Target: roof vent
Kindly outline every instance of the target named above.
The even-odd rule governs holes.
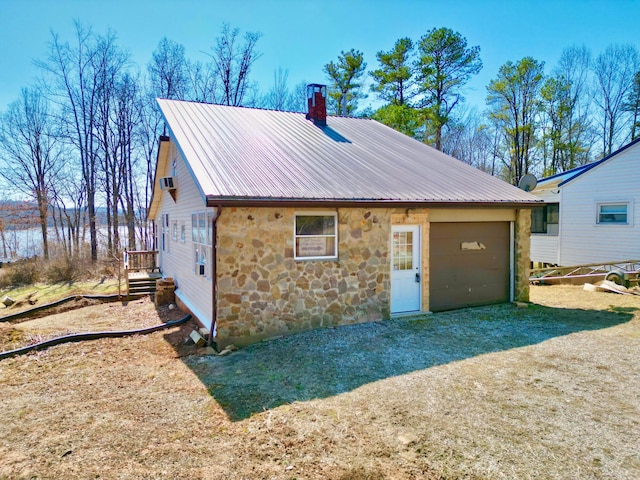
[[[305,118],[312,120],[317,126],[326,126],[327,111],[326,108],[326,95],[327,89],[326,85],[316,84],[308,84],[307,88],[308,112]]]

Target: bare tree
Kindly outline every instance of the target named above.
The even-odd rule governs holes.
[[[589,90],[589,77],[592,60],[590,50],[583,46],[573,46],[564,49],[557,65],[553,72],[553,76],[561,83],[566,83],[565,90],[563,94],[564,108],[563,123],[560,130],[561,141],[564,148],[560,149],[558,167],[560,171],[568,170],[584,164],[590,161],[594,137],[591,115],[591,98]]]
[[[307,92],[307,88],[308,82],[303,80],[296,84],[293,88],[291,94],[292,95],[291,102],[291,111],[296,112],[307,112],[308,105]]]
[[[23,88],[20,99],[11,103],[0,124],[0,140],[2,159],[5,165],[0,170],[0,175],[4,177],[12,187],[37,204],[41,231],[43,256],[49,258],[48,225],[48,214],[53,184],[61,167],[61,158],[57,132],[55,130],[48,103],[39,88]]]
[[[280,111],[284,111],[288,110],[292,99],[292,95],[287,86],[288,70],[283,70],[282,68],[278,68],[278,70],[274,71],[274,82],[272,87],[266,95],[264,99],[264,106],[267,108]]]
[[[134,184],[135,204],[144,206],[143,210],[146,212],[146,208],[150,203],[153,191],[155,176],[155,165],[160,137],[163,131],[164,121],[160,112],[155,97],[146,83],[139,94],[139,119],[135,131],[135,136],[138,152],[141,157],[141,161],[137,168],[141,178]],[[148,246],[152,234],[146,221],[140,221],[138,236],[141,240],[141,245]]]
[[[218,104],[218,79],[214,72],[214,67],[210,64],[204,64],[198,60],[194,62],[188,62],[187,72],[189,85],[189,89],[191,92],[191,99],[198,102],[214,103]]]
[[[100,70],[101,74],[96,124],[96,135],[100,146],[99,180],[102,185],[105,198],[107,229],[107,253],[110,257],[120,248],[119,231],[119,217],[118,202],[121,196],[121,186],[128,174],[121,162],[122,151],[127,148],[127,144],[131,138],[123,138],[123,130],[127,128],[120,119],[122,105],[121,94],[123,78],[126,78],[126,84],[130,85],[131,81],[129,76],[123,72],[128,60],[128,55],[116,46],[110,49],[100,50],[101,54],[109,56],[102,62],[106,67]]]
[[[135,180],[138,173],[137,163],[134,148],[136,144],[136,126],[141,120],[142,108],[139,90],[139,82],[129,74],[125,74],[121,79],[118,85],[116,98],[117,112],[116,120],[121,146],[119,152],[120,156],[118,164],[121,172],[120,204],[123,211],[127,227],[128,239],[127,245],[130,250],[134,250],[136,246],[136,211],[142,212],[146,210],[146,204],[137,209],[136,196],[137,184]]]
[[[90,30],[85,30],[79,22],[75,22],[76,34],[76,43],[74,47],[67,43],[63,43],[57,35],[53,33],[48,60],[38,64],[52,76],[52,92],[60,103],[60,117],[63,122],[63,135],[77,150],[86,190],[89,219],[89,231],[91,247],[91,259],[95,261],[98,257],[98,241],[96,223],[97,168],[99,160],[99,144],[96,133],[102,74],[101,56],[98,48],[99,40]],[[109,36],[104,44],[108,46],[114,42],[114,36]]]
[[[53,93],[60,102],[60,121],[63,127],[63,135],[76,149],[80,163],[84,187],[86,191],[87,210],[88,214],[91,258],[94,262],[98,257],[98,248],[96,218],[96,197],[101,148],[97,133],[100,105],[106,86],[104,81],[111,77],[109,73],[120,59],[120,53],[115,43],[115,34],[109,33],[105,36],[97,36],[76,22],[76,43],[73,47],[68,43],[62,43],[58,36],[53,34],[48,61],[38,63],[52,78]]]
[[[51,214],[57,241],[63,248],[66,256],[70,258],[81,253],[85,230],[86,206],[86,190],[84,186],[82,176],[77,173],[77,166],[70,161],[65,163],[65,167],[59,174],[59,182],[56,182],[55,187],[52,192]]]
[[[487,124],[486,119],[474,108],[462,108],[445,131],[442,140],[442,151],[449,154],[458,159],[492,175],[496,174],[496,162],[497,158],[494,152],[494,143],[495,131]]]
[[[287,85],[288,71],[278,68],[274,73],[274,82],[271,88],[256,104],[261,107],[280,111],[301,112],[306,111],[307,104],[306,91],[307,82],[301,81],[291,89]]]
[[[185,100],[184,99],[188,98],[189,72],[188,63],[185,56],[185,49],[183,45],[163,37],[159,43],[156,49],[152,54],[152,58],[147,67],[150,84],[153,94],[160,98]]]
[[[624,107],[624,109],[631,114],[631,139],[632,141],[640,137],[640,71],[636,72],[631,90],[628,95]]]
[[[221,35],[216,40],[216,44],[212,49],[211,58],[215,76],[219,82],[215,84],[220,88],[219,103],[226,105],[238,106],[242,105],[247,91],[250,86],[249,77],[253,65],[260,55],[255,46],[262,34],[249,32],[244,34],[244,44],[241,44],[239,28],[231,29],[228,24],[223,24]]]
[[[625,100],[633,86],[633,81],[639,65],[639,57],[637,49],[631,45],[610,45],[605,51],[598,55],[593,66],[593,71],[595,79],[595,85],[594,100],[597,106],[602,140],[603,155],[609,154],[627,140],[628,113],[624,108]]]

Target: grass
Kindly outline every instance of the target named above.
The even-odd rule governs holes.
[[[533,305],[523,310],[506,304],[385,322],[319,330],[254,345],[225,357],[198,356],[184,341],[192,326],[146,336],[62,345],[41,353],[0,361],[0,478],[87,478],[328,479],[332,480],[429,479],[640,479],[640,396],[640,298],[583,291],[578,287],[533,287]],[[29,335],[50,335],[58,331],[151,325],[177,314],[144,300],[122,304],[107,304],[7,326]]]
[[[87,281],[65,282],[53,284],[39,284],[28,286],[17,287],[5,290],[0,290],[0,300],[7,296],[13,299],[16,303],[10,307],[6,307],[4,304],[0,303],[0,316],[7,315],[31,308],[32,306],[46,304],[69,296],[85,294],[101,295],[118,293],[118,280],[113,278],[104,278]]]

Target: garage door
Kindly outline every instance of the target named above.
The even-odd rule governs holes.
[[[431,311],[440,311],[466,307],[508,302],[510,298],[510,254],[510,222],[470,222],[468,223],[430,223],[430,266],[429,285],[430,297],[429,302]]]

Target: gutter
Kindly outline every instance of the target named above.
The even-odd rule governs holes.
[[[414,201],[382,199],[378,200],[372,199],[331,199],[321,198],[317,199],[303,198],[250,197],[229,197],[207,196],[206,201],[207,207],[219,207],[223,206],[238,207],[326,207],[385,208],[458,208],[462,207],[473,208],[528,208],[537,206],[544,202],[539,199],[516,201],[464,201],[458,200],[446,201],[412,200]]]

